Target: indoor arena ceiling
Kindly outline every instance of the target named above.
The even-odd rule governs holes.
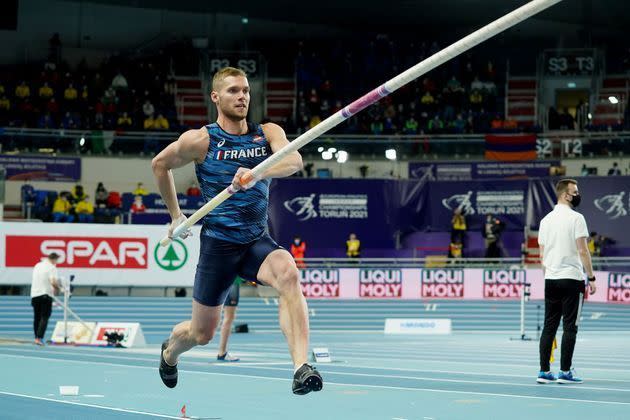
[[[252,18],[261,18],[293,22],[357,26],[355,25],[386,26],[390,27],[399,25],[410,26],[422,25],[433,26],[446,23],[477,26],[488,22],[490,18],[496,18],[527,2],[522,0],[395,0],[367,2],[363,0],[330,1],[326,0],[311,1],[281,0],[242,0],[238,1],[196,0],[72,0],[85,2],[115,4],[124,6],[209,13],[219,12],[243,15]],[[592,25],[601,29],[626,27],[630,22],[630,11],[625,0],[565,0],[536,16],[537,20],[571,24]]]

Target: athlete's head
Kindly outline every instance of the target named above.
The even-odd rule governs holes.
[[[246,118],[250,99],[250,89],[246,75],[242,70],[232,67],[226,67],[221,69],[213,76],[211,97],[212,101],[216,104],[219,115],[222,115],[227,118],[234,120],[242,120]]]

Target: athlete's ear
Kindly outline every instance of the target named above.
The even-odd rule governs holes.
[[[212,102],[217,103],[218,103],[219,97],[218,92],[214,91],[211,91],[210,95]]]

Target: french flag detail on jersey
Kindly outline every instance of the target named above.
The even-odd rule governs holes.
[[[222,150],[218,150],[216,151],[215,152],[214,159],[217,160],[223,160],[225,152]]]

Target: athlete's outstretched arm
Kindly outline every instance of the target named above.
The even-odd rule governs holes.
[[[152,170],[160,193],[167,207],[171,217],[174,220],[181,216],[181,211],[178,203],[173,175],[171,170],[182,167],[194,161],[199,162],[203,161],[208,149],[208,135],[207,130],[203,129],[197,130],[190,130],[180,135],[177,141],[170,144],[157,155],[152,161]]]
[[[302,158],[299,152],[296,151],[288,155],[277,164],[262,174],[262,178],[277,178],[290,176],[296,172],[303,169],[303,165]],[[263,125],[263,130],[274,154],[289,143],[289,142],[283,129],[278,125],[274,123],[268,123]]]

